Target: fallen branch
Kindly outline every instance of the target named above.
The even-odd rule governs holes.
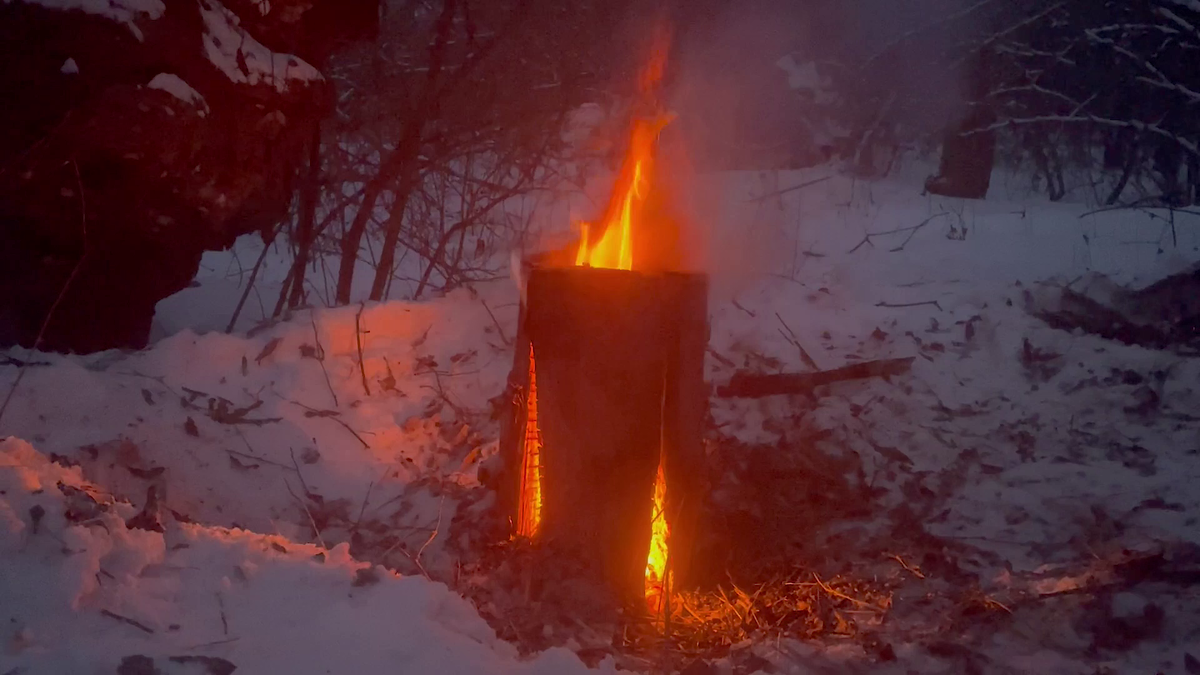
[[[844,381],[881,377],[885,378],[906,373],[910,370],[914,357],[886,359],[853,364],[830,370],[805,373],[762,374],[743,372],[735,373],[727,384],[718,388],[716,394],[719,398],[760,398],[769,396],[807,393],[819,386]]]

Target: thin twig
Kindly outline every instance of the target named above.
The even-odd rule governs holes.
[[[294,449],[289,448],[289,451],[293,466],[303,489],[306,494],[310,494],[311,491],[304,478],[301,471],[295,456]]]
[[[370,445],[363,439],[361,435],[340,418],[338,411],[316,409],[298,401],[280,396],[284,400],[303,408],[307,411],[306,417],[317,417],[331,420],[340,425],[352,434],[366,449],[370,449]]]
[[[480,297],[480,301],[491,318],[500,336],[502,341],[505,346],[511,346],[512,343],[506,335],[504,330],[484,298]]]
[[[219,608],[220,617],[224,635],[229,635],[227,616],[225,610],[223,598],[218,590],[215,594]]]
[[[103,609],[99,612],[104,616],[117,620],[132,626],[149,634],[154,634],[155,630],[135,620],[118,614],[106,609]]]
[[[919,579],[925,579],[925,576],[919,569],[912,567],[898,555],[892,555],[891,558],[901,565],[901,567]]]
[[[876,303],[875,307],[896,308],[905,308],[921,306],[935,306],[939,311],[943,311],[940,305],[937,301],[925,301],[905,303],[891,303],[884,301]]]
[[[185,650],[190,651],[197,650],[232,643],[241,640],[239,636],[229,637],[229,638],[191,645],[187,646]]]
[[[882,608],[872,604],[852,597],[834,589],[825,584],[814,571],[813,577],[820,588],[827,594],[850,602],[853,604],[879,612],[884,612],[886,611]]]
[[[775,314],[783,328],[780,332],[783,337],[798,349],[803,363],[810,368],[814,370],[820,370],[815,361],[799,341],[795,334],[782,318],[777,311]]]
[[[436,538],[439,533],[442,520],[445,497],[444,491],[440,498],[437,522],[434,529],[431,533],[428,538],[420,548],[416,555],[416,562],[419,564],[423,553],[432,541]]]
[[[242,452],[226,448],[226,453],[232,456],[239,456],[254,461],[278,467],[284,469],[291,470],[292,468],[282,463],[268,459],[256,454],[240,427],[232,426],[246,446],[249,452]]]
[[[258,257],[254,266],[251,271],[249,279],[243,292],[240,297],[225,331],[227,334],[232,333],[240,316],[240,314],[249,295],[254,288],[258,274],[282,224],[277,224],[274,229],[268,241],[264,242],[264,246]]]
[[[361,317],[365,309],[365,303],[360,303],[360,307],[355,316],[356,338],[360,372],[364,391],[367,396],[371,395],[365,370],[365,361],[363,351],[361,321]]]
[[[318,543],[322,548],[327,550],[328,548],[324,542],[322,536],[308,507],[305,501],[301,499],[295,494],[286,478],[284,480],[286,489],[289,493],[297,502],[301,507],[307,516]]]
[[[738,309],[745,313],[752,318],[756,318],[756,314],[750,310],[741,305],[736,298],[731,301],[734,306]]]
[[[75,175],[80,198],[80,221],[83,252],[77,260],[43,320],[30,352],[36,351],[40,348],[50,321],[76,278],[89,254],[87,224],[87,211],[85,194],[77,162],[73,158],[71,162]],[[21,367],[0,408],[0,419],[1,421],[18,388],[26,372],[30,361],[26,361]]]
[[[898,252],[902,251],[915,235],[917,231],[936,218],[944,215],[948,215],[948,212],[942,212],[928,217],[928,218],[918,225],[910,230],[908,235],[900,245],[890,250],[890,252]]]
[[[317,359],[322,369],[327,387],[333,399],[335,408],[339,406],[338,398],[331,383],[329,375],[324,363],[326,355],[326,351],[320,341],[318,329],[315,320],[315,313],[310,312],[310,320],[312,327],[316,344],[317,355]]]
[[[909,232],[909,236],[900,246],[890,251],[895,252],[902,250],[915,233],[934,219],[941,216],[948,215],[949,212],[944,211],[930,216],[917,225],[893,229],[881,232],[871,233],[867,233],[861,241],[848,251],[848,253],[853,253],[866,244],[870,244],[873,246],[872,238],[876,237]]]
[[[382,482],[386,478],[392,467],[388,465],[378,480],[372,480],[368,485],[363,501],[361,505],[359,514],[352,529],[356,529],[360,526],[366,510],[373,489],[377,484]]]
[[[832,176],[826,176],[821,178],[812,180],[793,186],[773,191],[759,196],[748,198],[746,202],[759,202],[764,201],[773,197],[779,196],[814,185],[824,182],[832,178]]]

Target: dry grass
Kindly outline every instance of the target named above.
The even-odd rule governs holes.
[[[671,602],[672,612],[668,622],[660,619],[629,646],[633,648],[670,649],[683,659],[720,657],[740,643],[784,638],[811,639],[838,637],[849,638],[881,624],[891,608],[891,591],[881,583],[841,577],[824,580],[812,572],[798,569],[748,588],[728,583],[713,590],[685,592],[673,595]]]

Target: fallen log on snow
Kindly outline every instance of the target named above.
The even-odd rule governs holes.
[[[1102,275],[1093,273],[1068,286],[1041,286],[1025,293],[1026,311],[1054,328],[1089,333],[1107,339],[1151,349],[1171,349],[1188,352],[1200,351],[1200,265],[1185,272],[1169,276],[1143,289],[1132,289],[1118,285]]]
[[[885,378],[906,373],[910,370],[914,357],[877,360],[853,364],[830,370],[801,373],[760,374],[741,371],[735,373],[727,384],[717,388],[716,395],[721,398],[759,398],[776,395],[801,394],[812,391],[816,387],[837,382],[880,377]]]

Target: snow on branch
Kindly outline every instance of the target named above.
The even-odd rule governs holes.
[[[155,20],[162,16],[165,11],[165,6],[161,0],[25,0],[30,4],[34,4],[51,9],[62,11],[78,10],[88,14],[100,16],[126,25],[140,42],[144,39],[141,31],[134,22],[140,18]],[[12,0],[5,0],[6,5]]]
[[[281,94],[287,93],[292,83],[305,83],[323,81],[323,77],[318,70],[294,55],[274,53],[241,28],[239,18],[217,0],[201,0],[200,9],[205,26],[203,41],[207,58],[233,82],[252,85],[265,84],[272,86]]]
[[[1169,139],[1196,156],[1200,157],[1200,146],[1157,124],[1143,122],[1136,120],[1121,120],[1085,114],[1072,114],[1068,115],[1041,115],[1019,118],[1006,119],[987,126],[962,132],[961,136],[969,136],[1003,129],[1009,126],[1051,123],[1089,123],[1104,126],[1133,129],[1157,135]]]
[[[1139,76],[1137,80],[1149,85],[1181,94],[1194,103],[1200,102],[1200,93],[1182,84],[1172,81],[1156,66],[1144,57],[1121,45],[1110,38],[1102,37],[1094,30],[1089,29],[1084,32],[1092,42],[1106,46],[1152,74],[1154,78]]]

